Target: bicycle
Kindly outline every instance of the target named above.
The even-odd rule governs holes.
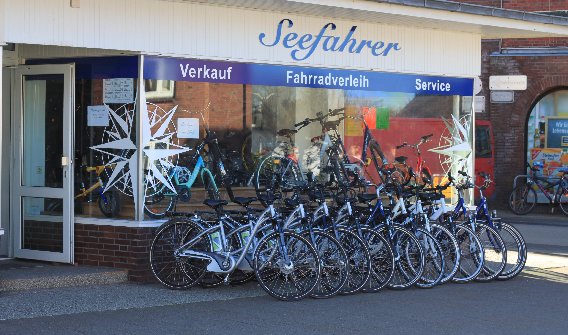
[[[149,185],[146,189],[146,194],[144,206],[144,212],[150,217],[154,219],[159,219],[164,218],[169,211],[175,210],[178,200],[188,202],[191,198],[191,189],[194,185],[199,174],[209,199],[217,200],[221,198],[219,189],[215,179],[215,175],[204,160],[204,156],[208,156],[210,162],[217,171],[223,182],[230,198],[233,198],[230,181],[230,177],[224,166],[216,134],[210,130],[201,111],[200,113],[205,125],[205,136],[195,147],[189,165],[193,165],[193,169],[181,166],[174,166],[168,167],[165,174],[166,178],[172,185],[174,189],[172,189],[162,182],[154,185]],[[210,152],[205,151],[205,145],[209,148]]]
[[[432,134],[422,136],[418,142],[414,144],[409,144],[406,142],[396,146],[397,150],[407,147],[413,149],[417,157],[417,161],[415,170],[418,175],[417,182],[424,184],[431,184],[433,179],[431,171],[428,166],[426,166],[421,154],[420,146],[426,143],[431,141]],[[396,163],[394,166],[403,176],[403,180],[402,184],[405,185],[409,183],[412,177],[411,167],[407,163],[408,157],[404,156],[398,156],[394,158]]]
[[[527,163],[530,172],[525,182],[515,186],[510,194],[508,203],[511,210],[518,215],[525,215],[531,212],[534,208],[538,200],[535,188],[536,186],[548,200],[553,212],[555,206],[559,206],[564,214],[568,216],[568,168],[560,168],[557,171],[563,174],[559,177],[553,177],[537,176],[539,169]]]
[[[318,253],[311,243],[299,234],[283,228],[282,221],[277,215],[273,205],[275,197],[268,194],[261,200],[269,205],[258,218],[226,233],[222,206],[229,203],[225,200],[206,199],[203,203],[219,213],[217,223],[205,228],[202,224],[202,219],[194,213],[189,217],[171,219],[159,228],[151,245],[150,254],[150,263],[153,274],[162,284],[171,289],[185,289],[197,284],[206,272],[210,272],[225,275],[227,283],[231,274],[237,269],[253,271],[261,287],[270,295],[280,300],[291,301],[299,300],[310,294],[319,282],[321,270]],[[232,244],[228,243],[227,235],[243,236],[243,246],[235,250]],[[253,198],[242,198],[242,203],[246,206],[257,199]]]
[[[107,169],[113,169],[115,164],[103,165],[92,166],[80,165],[77,179],[75,189],[78,190],[74,197],[77,205],[77,201],[92,202],[97,201],[99,209],[103,215],[110,218],[118,216],[121,208],[119,191],[112,187],[107,190],[107,186],[101,176]],[[47,209],[48,212],[61,211],[62,202],[51,202]],[[92,184],[87,186],[84,179],[92,179],[93,177],[96,181]],[[89,175],[88,178],[85,174]]]

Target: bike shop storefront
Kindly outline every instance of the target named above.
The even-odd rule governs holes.
[[[277,136],[280,129],[293,129],[298,122],[315,118],[331,109],[344,109],[343,114],[328,118],[345,144],[345,152],[371,183],[379,182],[372,164],[361,160],[365,146],[363,124],[367,124],[371,136],[378,142],[389,164],[404,164],[415,169],[419,162],[416,150],[409,146],[397,149],[402,143],[415,144],[424,136],[431,135],[420,147],[421,168],[428,168],[437,184],[448,171],[472,170],[472,101],[473,79],[339,69],[161,57],[146,55],[28,61],[14,70],[12,119],[14,164],[12,183],[13,247],[15,257],[105,266],[126,267],[143,273],[138,264],[146,262],[148,245],[154,228],[162,223],[165,210],[191,211],[202,207],[202,202],[208,195],[201,173],[204,167],[214,171],[207,151],[195,152],[207,129],[217,135],[233,191],[241,195],[254,195],[252,176],[260,160],[267,155],[292,155],[297,158],[301,172],[323,177],[321,148],[326,139],[320,122],[312,122],[290,137]],[[223,185],[214,177],[223,198]],[[197,153],[204,163],[197,164]]]

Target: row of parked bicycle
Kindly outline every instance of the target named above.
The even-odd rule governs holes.
[[[326,157],[320,163],[320,170],[328,177],[315,179],[311,172],[303,173],[289,156],[280,154],[265,160],[264,168],[257,169],[255,187],[257,197],[235,197],[229,185],[225,185],[231,201],[243,207],[237,212],[226,208],[229,202],[213,196],[203,202],[212,210],[181,213],[171,208],[168,214],[171,218],[157,230],[150,252],[151,269],[157,279],[168,288],[183,289],[197,284],[212,286],[223,284],[241,284],[256,278],[261,287],[273,297],[283,300],[299,300],[309,295],[316,298],[359,292],[376,292],[387,286],[394,289],[405,289],[414,286],[429,288],[448,281],[458,282],[504,280],[516,277],[524,268],[527,252],[523,237],[514,227],[496,218],[488,208],[483,192],[492,181],[483,173],[484,185],[479,186],[481,198],[475,210],[468,210],[465,192],[475,186],[466,172],[459,171],[459,180],[449,173],[443,185],[433,186],[427,176],[408,169],[409,178],[400,178],[400,171],[387,164],[379,151],[370,151],[380,183],[373,184],[363,178],[357,169],[351,168],[339,140],[335,136],[324,149]],[[451,186],[457,191],[457,204],[451,208],[446,203],[443,191]],[[310,122],[322,121],[320,116],[295,125],[301,128]],[[284,130],[281,135],[290,137],[298,130]],[[264,205],[261,209],[253,205],[258,202]],[[341,110],[328,113],[338,115]]]

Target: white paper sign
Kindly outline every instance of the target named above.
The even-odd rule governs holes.
[[[490,90],[527,90],[527,75],[511,75],[509,76],[490,76],[489,81]]]
[[[105,127],[109,126],[109,115],[108,106],[104,105],[100,105],[96,106],[87,106],[87,125],[92,127],[95,126]]]
[[[186,138],[199,139],[199,118],[177,118],[177,138]]]
[[[134,101],[134,95],[133,78],[117,78],[115,79],[103,79],[103,102],[107,104],[112,103],[130,103]]]

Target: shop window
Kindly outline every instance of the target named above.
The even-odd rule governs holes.
[[[540,168],[540,173],[546,176],[555,176],[559,174],[559,168],[568,167],[568,90],[558,90],[543,97],[533,108],[529,116],[527,124],[527,162]]]
[[[492,158],[492,150],[491,143],[490,130],[489,126],[477,125],[475,129],[475,136],[476,158]]]

